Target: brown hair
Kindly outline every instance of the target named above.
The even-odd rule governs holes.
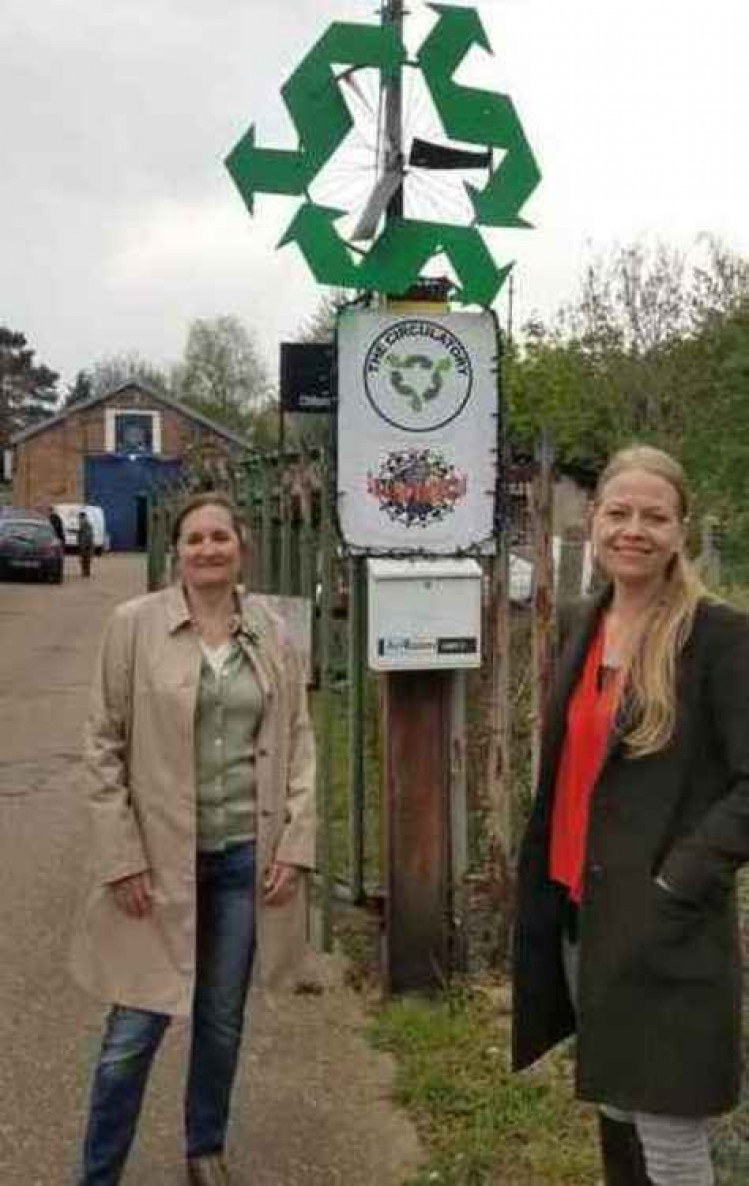
[[[208,506],[215,506],[224,509],[231,518],[233,528],[241,544],[244,545],[246,540],[246,531],[244,522],[237,507],[226,494],[220,491],[204,491],[190,496],[181,504],[172,524],[171,533],[171,539],[172,547],[176,549],[184,521],[192,512]]]
[[[625,743],[631,758],[657,752],[665,747],[673,736],[676,723],[676,661],[690,635],[697,607],[707,590],[682,546],[666,569],[663,593],[650,613],[626,672],[626,700],[632,711],[632,724],[625,736]],[[689,496],[685,474],[679,462],[666,452],[647,445],[635,445],[622,449],[613,455],[599,479],[594,500],[597,507],[608,483],[624,471],[639,470],[666,480],[677,494],[681,521],[685,525],[689,509]]]

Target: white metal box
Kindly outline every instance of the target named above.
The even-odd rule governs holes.
[[[368,650],[370,667],[376,670],[448,669],[478,667],[481,661],[481,568],[474,559],[407,559],[369,558],[368,563]]]

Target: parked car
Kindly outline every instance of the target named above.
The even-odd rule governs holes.
[[[36,512],[15,508],[6,508],[0,519],[0,576],[18,575],[23,576],[35,575],[52,583],[62,583],[64,571],[64,552],[63,547],[47,519]]]
[[[39,511],[10,504],[4,504],[0,506],[0,518],[24,518],[35,519],[46,522],[48,517]]]
[[[67,503],[55,504],[53,508],[61,518],[65,537],[65,549],[72,551],[78,548],[78,535],[79,515],[81,511],[85,511],[93,529],[95,550],[97,555],[109,550],[110,542],[106,527],[105,515],[101,507],[94,505]]]

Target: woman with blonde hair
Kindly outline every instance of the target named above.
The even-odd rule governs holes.
[[[749,618],[708,595],[685,552],[688,500],[683,470],[670,455],[645,445],[616,453],[603,472],[595,495],[591,526],[594,554],[608,582],[596,595],[560,613],[556,677],[546,716],[539,784],[520,857],[514,959],[514,1068],[526,1067],[569,1034],[576,1033],[576,1088],[579,1098],[598,1104],[606,1186],[713,1186],[706,1119],[735,1106],[740,1082],[741,971],[735,881],[737,871],[749,857]]]
[[[306,936],[306,881],[314,860],[314,751],[301,668],[282,622],[253,597],[243,598],[239,587],[244,525],[224,494],[208,492],[188,499],[175,520],[173,536],[179,578],[172,586],[118,605],[106,630],[93,687],[86,739],[94,880],[74,946],[73,971],[83,986],[110,1005],[102,1048],[94,1074],[79,1186],[117,1186],[134,1136],[153,1059],[172,1017],[190,1019],[191,1039],[185,1099],[185,1138],[188,1178],[196,1186],[229,1186],[229,1173],[224,1156],[231,1095],[239,1058],[250,977],[272,988],[289,980],[303,953]]]

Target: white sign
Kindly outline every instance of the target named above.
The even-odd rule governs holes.
[[[400,314],[344,309],[338,321],[338,508],[342,534],[349,547],[365,551],[421,552],[443,554],[488,544],[494,534],[498,431],[497,335],[495,321],[491,313]]]

